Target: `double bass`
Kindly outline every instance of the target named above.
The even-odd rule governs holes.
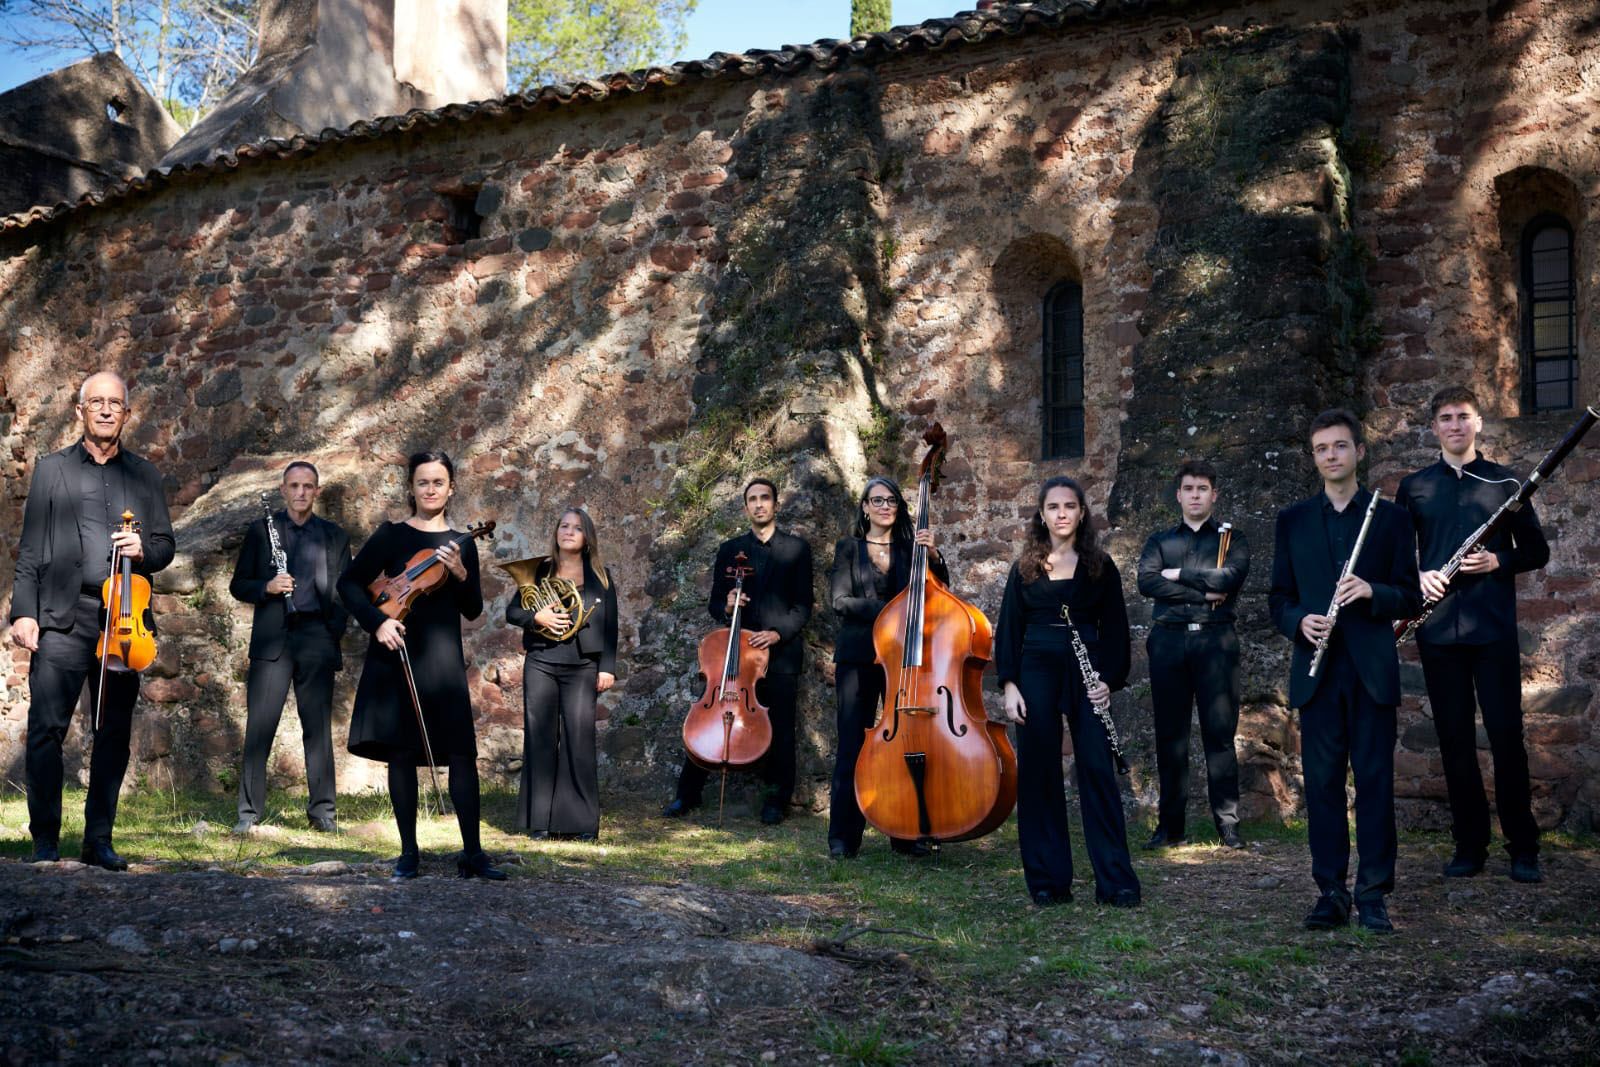
[[[735,579],[730,626],[713,630],[702,639],[699,649],[699,668],[706,681],[705,693],[691,705],[681,731],[687,755],[703,768],[722,769],[724,794],[728,769],[746,767],[764,757],[772,742],[772,728],[768,710],[756,697],[756,683],[767,674],[770,651],[750,644],[751,634],[742,627],[742,582],[753,571],[744,552],[739,552],[730,571]]]
[[[108,672],[142,672],[155,660],[156,649],[150,613],[151,587],[148,578],[133,572],[131,559],[113,547],[110,565],[111,575],[102,582],[101,596],[105,611],[105,622],[97,640],[96,654],[100,669],[98,693],[95,710],[95,729],[100,728]],[[137,532],[139,527],[132,512],[124,510],[119,532]]]
[[[915,547],[909,583],[881,611],[872,629],[877,658],[886,675],[885,698],[877,720],[869,730],[854,773],[856,798],[867,821],[888,837],[932,843],[972,839],[992,832],[1011,814],[1017,799],[1017,761],[1004,725],[989,721],[982,699],[981,674],[993,651],[993,629],[982,611],[954,593],[929,571],[926,546]],[[929,447],[920,466],[916,519],[916,532],[928,529],[930,502],[948,437],[937,422],[923,437]]]

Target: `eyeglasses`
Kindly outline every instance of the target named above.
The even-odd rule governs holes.
[[[83,401],[83,406],[91,411],[107,410],[113,413],[120,413],[127,410],[127,404],[123,399],[113,398],[94,397]]]
[[[897,505],[897,501],[894,497],[886,496],[873,496],[866,499],[866,503],[870,506],[876,508],[883,508]]]

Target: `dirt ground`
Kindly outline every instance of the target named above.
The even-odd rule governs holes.
[[[874,922],[845,891],[854,870],[819,860],[816,893],[722,888],[675,876],[536,862],[537,843],[506,859],[513,877],[503,885],[458,879],[446,856],[427,856],[421,879],[394,885],[381,858],[242,872],[181,862],[136,863],[131,873],[0,859],[0,1051],[7,1063],[463,1063],[564,1061],[614,1063],[1250,1063],[1254,1062],[1456,1064],[1600,1062],[1600,850],[1569,846],[1546,849],[1544,885],[1511,884],[1498,856],[1478,879],[1447,882],[1437,875],[1442,840],[1409,836],[1402,845],[1403,892],[1392,900],[1398,935],[1306,934],[1298,922],[1309,903],[1304,840],[1258,839],[1244,854],[1197,846],[1139,860],[1147,907],[1118,913],[1083,901],[1042,912],[1010,892],[972,927],[990,942],[1013,930],[1024,945],[952,944],[923,956],[910,933],[840,940],[842,931]],[[982,968],[1006,948],[1017,954],[1014,973]],[[927,884],[944,893],[967,877],[958,869]],[[932,863],[960,867],[955,847]]]

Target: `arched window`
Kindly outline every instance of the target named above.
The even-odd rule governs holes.
[[[1084,404],[1083,316],[1082,285],[1076,282],[1065,281],[1055,284],[1043,300],[1043,459],[1083,457],[1085,449]]]
[[[1525,228],[1522,244],[1522,279],[1519,300],[1522,312],[1522,346],[1529,404],[1533,411],[1570,409],[1575,406],[1578,374],[1577,307],[1572,228],[1562,217],[1548,214],[1537,217]]]

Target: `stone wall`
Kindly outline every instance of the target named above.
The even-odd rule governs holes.
[[[168,474],[182,558],[158,583],[164,655],[146,683],[135,774],[159,783],[228,781],[239,751],[248,613],[225,594],[233,556],[255,498],[290,457],[308,455],[324,468],[329,512],[360,536],[403,511],[402,456],[424,444],[452,450],[463,474],[454,519],[498,518],[496,558],[538,553],[564,503],[590,508],[623,595],[623,676],[601,731],[605,789],[663,792],[678,760],[677,727],[691,697],[710,550],[739,526],[738,485],[759,470],[783,481],[786,517],[816,550],[820,606],[829,554],[868,472],[910,473],[924,426],[941,419],[953,441],[934,515],[960,591],[992,612],[1038,481],[1059,472],[1082,478],[1132,592],[1131,565],[1147,532],[1172,522],[1165,473],[1190,451],[1219,457],[1227,474],[1223,510],[1251,536],[1257,562],[1244,607],[1249,679],[1242,739],[1249,814],[1289,814],[1297,802],[1295,718],[1282,705],[1288,645],[1264,623],[1273,509],[1314,490],[1298,427],[1323,402],[1354,402],[1371,416],[1371,474],[1385,487],[1428,459],[1418,408],[1438,382],[1462,376],[1491,396],[1494,455],[1529,467],[1570,419],[1523,416],[1518,406],[1507,212],[1565,189],[1589,286],[1599,282],[1593,104],[1596,4],[1352,3],[1322,3],[1171,5],[1069,29],[792,75],[700,81],[632,96],[432,125],[212,173],[13,235],[0,250],[0,444],[7,466],[0,539],[13,553],[28,475],[39,452],[70,442],[75,380],[101,364],[124,371],[137,389],[132,443]],[[1597,584],[1579,568],[1600,558],[1585,491],[1600,472],[1596,439],[1538,497],[1556,548],[1550,569],[1524,581],[1531,742],[1541,819],[1585,821],[1594,815]],[[1063,277],[1082,281],[1085,305],[1086,457],[1039,461],[1039,298]],[[520,756],[521,654],[502,618],[510,582],[486,568],[489,614],[467,631],[484,773],[511,782]],[[825,793],[833,726],[828,611],[809,629],[801,768],[810,797]],[[1408,820],[1438,822],[1442,784],[1413,669],[1399,764]],[[1,654],[0,764],[20,782],[27,657]],[[1114,707],[1135,752],[1134,801],[1154,803],[1147,686],[1141,675]],[[276,759],[286,773],[299,766],[295,728],[286,720]],[[341,763],[344,788],[380,782],[373,764]],[[1466,80],[1487,66],[1504,72],[1488,94]],[[354,669],[342,677],[338,706],[347,710]]]

